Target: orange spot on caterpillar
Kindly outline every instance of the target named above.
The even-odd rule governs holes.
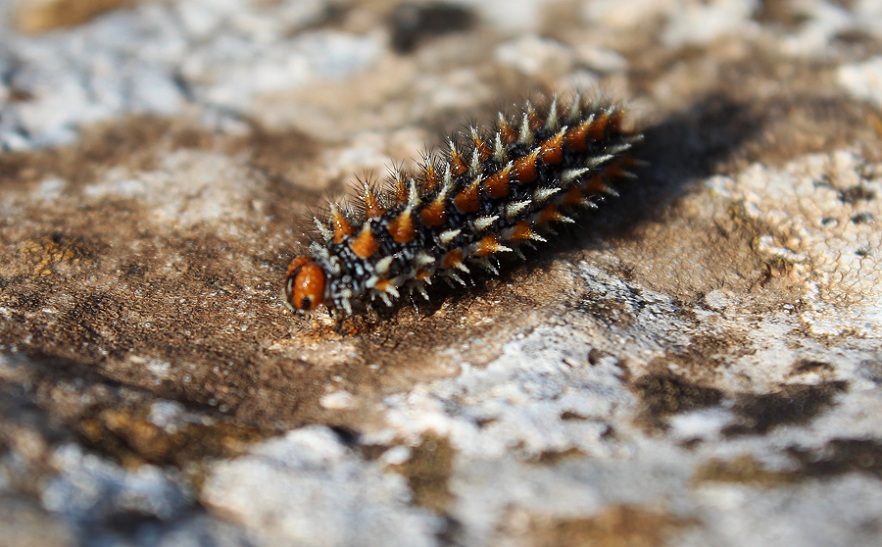
[[[475,137],[473,141],[475,148],[478,152],[480,161],[482,162],[487,161],[490,157],[492,153],[490,148],[480,137]]]
[[[510,240],[515,241],[528,240],[533,238],[535,234],[527,221],[522,221],[515,225],[512,229],[510,235]]]
[[[394,287],[394,284],[390,281],[392,280],[384,279],[379,281],[374,285],[374,289],[385,292],[390,286]]]
[[[362,258],[367,258],[373,255],[379,248],[380,242],[373,234],[369,223],[365,223],[359,234],[350,244],[351,249],[356,255]]]
[[[332,218],[332,222],[334,226],[334,237],[333,241],[338,244],[342,242],[344,238],[352,234],[353,230],[350,224],[343,214],[335,207],[333,207],[331,212]]]
[[[485,192],[492,198],[499,199],[506,197],[510,192],[510,187],[509,183],[512,170],[512,166],[507,164],[504,168],[487,178],[484,183]]]
[[[422,209],[420,215],[422,223],[428,226],[433,227],[441,226],[445,222],[447,217],[445,200],[439,195],[432,203]]]
[[[458,176],[464,174],[468,169],[467,165],[455,147],[451,147],[450,156],[450,160],[451,172],[454,176]]]
[[[444,269],[449,269],[456,268],[463,263],[463,253],[462,249],[458,248],[450,251],[446,253],[442,260],[441,264]]]
[[[506,146],[511,144],[516,141],[517,137],[517,132],[515,131],[504,117],[500,116],[498,124],[498,129],[500,133],[501,143]]]
[[[567,132],[564,137],[564,145],[571,151],[577,153],[585,151],[587,147],[587,136],[592,124],[592,120],[589,118]]]
[[[536,167],[536,162],[540,151],[536,149],[528,155],[518,159],[513,162],[512,171],[513,179],[522,184],[529,184],[533,182],[537,179],[538,173]]]
[[[323,298],[326,278],[325,273],[311,258],[304,256],[297,256],[288,265],[288,279],[286,285],[286,297],[290,305],[296,310],[311,311],[317,308]]]
[[[383,215],[387,211],[380,204],[373,192],[368,188],[366,188],[363,198],[365,209],[365,214],[368,219],[377,218]]]
[[[434,165],[430,162],[428,162],[425,168],[425,191],[430,192],[434,191],[441,183],[441,177]]]
[[[399,216],[389,222],[388,230],[394,241],[398,243],[409,243],[415,236],[415,228],[412,217],[411,211],[408,207]]]
[[[589,180],[584,186],[584,191],[591,193],[599,193],[604,191],[607,186],[604,179],[601,175],[596,175]]]
[[[476,180],[457,194],[454,199],[454,203],[457,209],[462,213],[472,213],[478,211],[480,204],[480,198],[479,194],[480,180]]]
[[[610,117],[609,112],[604,112],[592,123],[589,132],[590,138],[594,140],[600,140],[605,137],[605,133]]]
[[[396,204],[401,204],[407,201],[408,195],[408,187],[402,176],[400,172],[395,174],[394,183],[394,192]]]
[[[538,114],[536,110],[531,106],[530,106],[527,113],[528,120],[530,129],[534,131],[538,130],[542,127],[543,123]]]
[[[603,176],[605,177],[614,178],[625,177],[629,174],[627,170],[622,166],[624,162],[620,161],[611,164],[603,170]]]
[[[561,163],[564,157],[562,144],[563,144],[564,135],[560,133],[555,136],[547,140],[540,145],[540,149],[539,156],[545,165],[557,165]]]
[[[574,186],[565,194],[561,202],[562,205],[577,205],[582,204],[584,199],[584,195],[582,189],[576,186]]]
[[[475,252],[475,256],[482,257],[497,252],[510,249],[499,244],[498,236],[492,234],[484,237],[478,242]]]
[[[549,205],[540,211],[538,219],[538,224],[545,224],[550,222],[559,221],[562,217],[556,205]]]

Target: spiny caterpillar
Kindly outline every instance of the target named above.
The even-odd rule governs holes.
[[[623,126],[623,110],[612,103],[597,104],[576,96],[563,106],[554,98],[536,107],[528,103],[516,117],[499,114],[495,127],[485,132],[473,127],[464,146],[449,140],[447,152],[424,158],[424,167],[416,174],[397,169],[389,176],[387,192],[378,192],[367,182],[354,210],[332,204],[328,221],[314,219],[320,238],[309,246],[309,256],[296,256],[288,266],[284,303],[293,311],[313,311],[323,303],[332,313],[340,311],[349,316],[379,300],[389,306],[405,291],[428,296],[424,287],[439,278],[466,286],[461,274],[470,275],[473,265],[498,274],[498,254],[515,253],[524,257],[518,247],[544,241],[552,223],[574,223],[571,213],[580,208],[593,208],[603,195],[616,193],[607,183],[610,179],[634,176],[625,169],[635,162],[624,153],[643,137]]]

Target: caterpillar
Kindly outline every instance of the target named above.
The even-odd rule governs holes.
[[[389,306],[405,292],[429,298],[426,287],[439,278],[464,287],[475,266],[498,275],[498,256],[512,253],[523,257],[520,247],[545,242],[555,223],[576,223],[573,214],[580,209],[596,208],[605,195],[617,195],[609,183],[614,179],[635,177],[626,169],[637,162],[627,153],[643,136],[624,125],[624,109],[610,102],[593,102],[577,94],[568,101],[544,100],[535,105],[529,102],[514,115],[500,114],[489,131],[471,127],[470,133],[448,141],[447,151],[425,156],[422,168],[413,173],[397,168],[390,175],[383,192],[367,182],[353,207],[330,204],[328,219],[313,218],[318,232],[306,255],[297,256],[288,264],[284,304],[294,312],[312,312],[323,304],[333,314],[350,316],[379,302]]]

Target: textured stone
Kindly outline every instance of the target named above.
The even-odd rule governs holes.
[[[879,2],[604,1],[457,2],[472,12],[471,23],[448,32],[414,31],[410,50],[394,47],[396,2],[199,0],[86,3],[62,18],[63,0],[0,3],[0,409],[0,508],[12,542],[50,545],[311,544],[331,545],[876,544],[882,527],[882,394],[882,280],[880,275],[882,168],[878,59],[882,56]],[[645,136],[636,179],[544,249],[465,290],[434,289],[431,302],[343,322],[291,315],[280,300],[285,266],[312,228],[308,214],[350,190],[356,176],[376,179],[392,161],[412,165],[422,150],[534,93],[583,86],[628,104]]]

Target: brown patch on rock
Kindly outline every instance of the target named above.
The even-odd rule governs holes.
[[[100,373],[100,369],[57,357],[5,357],[0,368],[0,445],[8,445],[39,474],[49,468],[52,452],[57,444],[76,440],[89,450],[131,467],[146,463],[184,468],[191,463],[199,464],[204,458],[239,454],[252,443],[275,432],[258,430],[237,424],[234,419],[206,405],[182,404],[156,397],[154,393],[115,381]],[[150,419],[156,403],[164,403],[173,408],[166,424],[160,425]],[[8,391],[26,391],[20,401],[3,395]],[[18,489],[29,490],[29,485],[17,484]]]
[[[698,468],[693,477],[694,483],[713,482],[733,483],[773,488],[812,479],[832,477],[855,472],[866,473],[882,481],[882,442],[872,439],[835,438],[818,448],[810,449],[794,446],[789,447],[785,452],[798,464],[797,468],[778,471],[764,469],[762,464],[749,455],[740,456],[730,461],[725,461],[715,458]]]
[[[749,239],[745,239],[729,226],[712,225],[712,220],[707,218],[690,218],[681,210],[675,208],[665,213],[670,219],[679,216],[679,220],[636,227],[618,255],[633,266],[632,275],[641,286],[654,291],[670,295],[685,302],[694,300],[716,288],[724,287],[739,291],[748,289],[761,283],[765,276],[764,265],[746,243]],[[707,267],[708,264],[721,264],[721,267]],[[675,247],[670,242],[678,242]]]
[[[778,232],[775,228],[755,218],[746,211],[744,203],[738,203],[730,204],[726,212],[728,219],[735,228],[734,232],[750,251],[756,266],[754,278],[755,288],[767,289],[771,301],[790,302],[799,301],[804,288],[802,280],[791,275],[793,271],[793,263],[779,256],[761,252],[760,236]]]
[[[84,261],[91,261],[98,254],[94,246],[90,245],[81,238],[60,233],[49,235],[36,240],[27,240],[20,244],[19,252],[27,257],[23,262],[29,262],[32,267],[29,271],[19,272],[24,275],[39,276],[51,275],[58,268],[76,268]]]
[[[320,145],[307,135],[297,131],[276,131],[257,126],[246,136],[232,141],[227,144],[230,153],[244,153],[248,158],[248,162],[268,179],[273,194],[290,202],[316,202],[325,196],[322,192],[328,190],[330,181],[322,176],[325,166],[320,164]],[[333,188],[337,192],[343,188]],[[286,211],[281,207],[278,212]]]
[[[433,2],[422,5],[410,2],[405,2],[398,5],[389,17],[389,23],[391,34],[391,45],[396,52],[403,54],[412,52],[420,42],[432,36],[468,30],[474,24],[477,19],[469,8],[451,3],[441,2]]]
[[[566,410],[560,414],[560,419],[564,421],[582,421],[590,419],[576,412],[570,410]]]
[[[723,430],[724,435],[731,436],[753,434],[764,434],[778,426],[806,424],[833,405],[835,395],[846,391],[847,383],[840,381],[835,381],[815,385],[797,384],[784,385],[776,392],[757,394],[742,394],[737,397],[733,409],[740,422],[729,426]]]
[[[723,393],[718,389],[693,383],[686,379],[667,372],[659,372],[645,375],[638,378],[632,383],[631,388],[644,404],[644,418],[648,423],[659,426],[663,423],[664,418],[674,414],[717,405],[723,400]]]
[[[673,365],[694,383],[711,383],[718,379],[721,369],[725,368],[727,364],[738,357],[756,352],[754,348],[745,344],[746,336],[736,330],[730,330],[714,335],[697,334],[691,337],[688,346],[676,352],[671,351],[666,352],[664,356],[651,361],[648,366],[651,372],[660,371],[663,375]]]
[[[412,493],[414,503],[418,505],[439,513],[444,513],[449,505],[453,498],[448,486],[448,481],[452,472],[453,460],[455,456],[455,451],[447,438],[427,434],[422,440],[421,444],[411,449],[411,456],[407,461],[397,467],[398,471],[406,478]]]
[[[807,374],[813,374],[828,375],[834,372],[834,368],[831,364],[826,362],[808,359],[803,359],[795,362],[791,367],[790,376],[795,376]]]
[[[854,472],[867,473],[882,481],[882,441],[875,439],[863,439],[837,438],[829,441],[820,448],[812,450],[796,447],[790,447],[787,451],[789,455],[798,461],[801,467],[800,472],[807,477],[829,477]]]
[[[651,547],[667,545],[670,537],[674,532],[696,525],[693,520],[644,507],[622,504],[605,507],[597,516],[586,518],[558,518],[540,515],[527,515],[527,524],[505,524],[499,532],[501,537],[516,537],[521,540],[515,543],[540,547],[570,547],[590,545],[601,545],[605,547]],[[521,516],[519,511],[517,516],[519,521]]]
[[[14,15],[16,28],[21,32],[35,34],[59,28],[76,26],[87,22],[95,17],[113,10],[131,7],[135,5],[138,0],[51,0],[31,1],[25,0],[16,2]]]
[[[583,450],[573,447],[560,450],[546,450],[529,460],[532,463],[540,465],[553,465],[571,459],[583,460],[587,455]]]
[[[694,483],[699,484],[708,482],[715,483],[728,483],[760,486],[768,488],[782,486],[793,482],[794,478],[790,471],[770,471],[764,468],[762,464],[749,455],[742,455],[728,461],[714,458],[700,466],[695,472],[692,479]]]
[[[753,13],[753,19],[762,24],[774,24],[789,29],[793,29],[804,23],[808,20],[808,16],[799,10],[799,8],[787,0],[766,0],[759,5],[757,10]]]
[[[876,197],[875,193],[871,190],[859,185],[856,185],[839,191],[839,200],[845,204],[853,205],[861,201],[873,201]]]
[[[183,423],[171,428],[162,428],[147,419],[146,413],[124,409],[106,408],[97,412],[76,424],[76,429],[87,446],[112,457],[126,465],[135,466],[145,463],[183,467],[187,462],[199,462],[205,457],[229,457],[242,454],[252,442],[266,437],[252,429],[225,422],[207,423]]]

